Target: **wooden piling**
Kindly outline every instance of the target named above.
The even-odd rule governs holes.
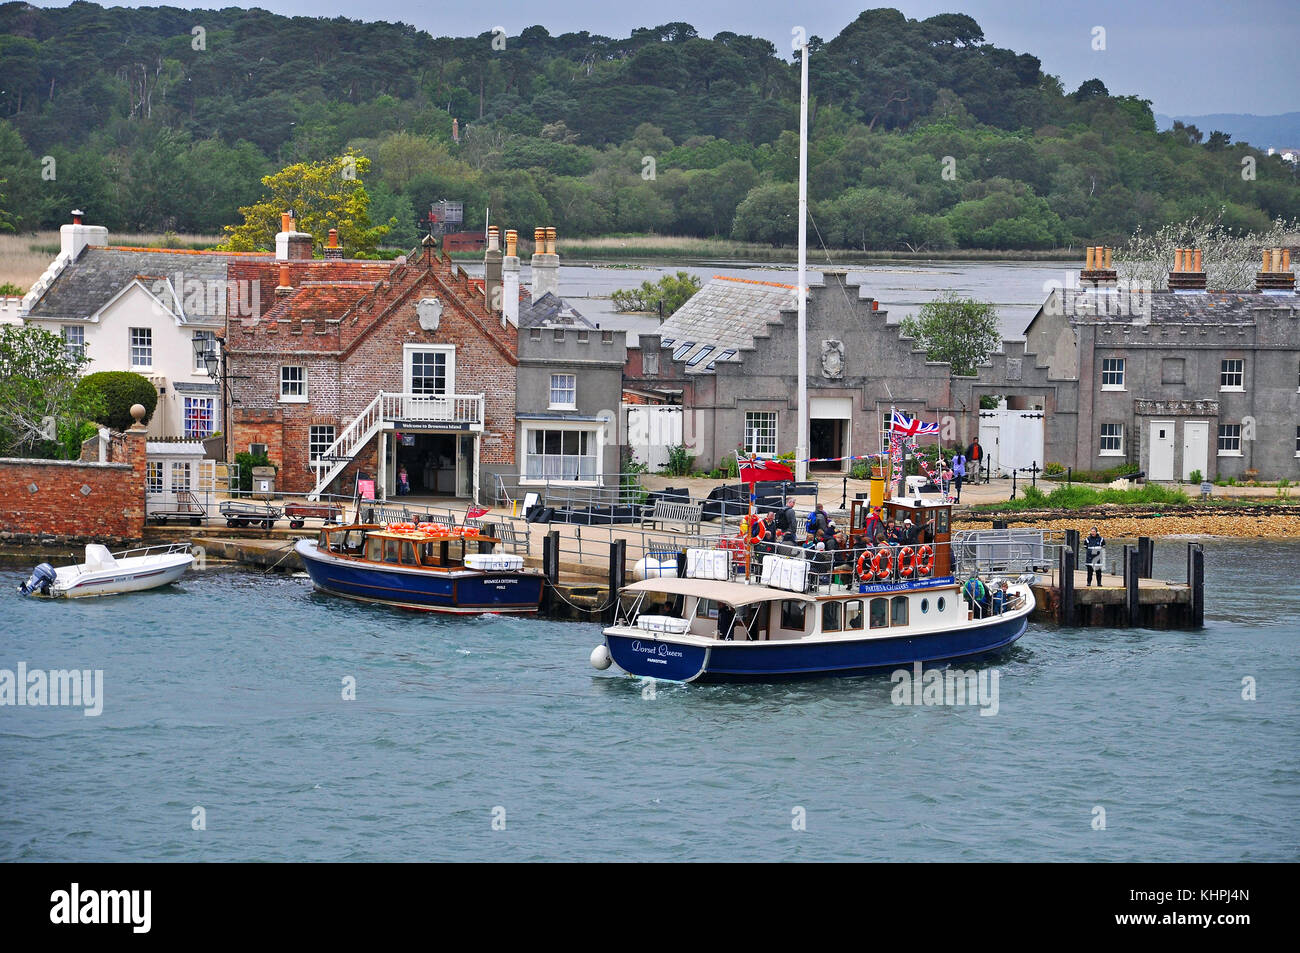
[[[625,580],[626,545],[626,539],[616,539],[611,543],[609,557],[608,598],[608,607],[604,614],[604,620],[606,624],[613,624],[616,618],[620,592]]]
[[[1153,571],[1154,541],[1149,537],[1141,536],[1138,540],[1138,558],[1140,578],[1152,579]]]
[[[1124,575],[1126,594],[1127,622],[1130,627],[1140,626],[1139,577],[1140,569],[1137,548],[1131,545],[1125,546]]]
[[[1069,627],[1075,624],[1076,616],[1075,593],[1075,572],[1077,557],[1078,532],[1067,530],[1067,544],[1061,549],[1059,558],[1060,582],[1059,623]],[[1070,545],[1069,536],[1070,532],[1074,533],[1074,546]]]
[[[1191,553],[1191,573],[1189,577],[1191,608],[1189,623],[1192,627],[1199,628],[1204,626],[1204,553],[1203,544],[1194,543],[1195,548]]]
[[[551,531],[543,538],[543,573],[545,577],[544,587],[543,610],[549,614],[553,607],[555,599],[555,589],[558,583],[559,575],[559,531]]]

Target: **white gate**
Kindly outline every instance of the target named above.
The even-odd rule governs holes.
[[[1044,416],[1041,410],[980,410],[980,442],[987,454],[990,473],[995,476],[1009,474],[1014,470],[1027,469],[1035,465],[1044,467]]]
[[[648,465],[650,472],[656,472],[668,464],[668,448],[683,444],[683,427],[682,408],[678,406],[623,404],[626,443],[634,460]]]

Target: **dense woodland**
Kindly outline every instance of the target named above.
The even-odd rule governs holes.
[[[552,36],[540,25],[508,37],[437,38],[407,25],[281,16],[262,11],[104,8],[80,2],[55,10],[11,2],[0,6],[0,227],[29,230],[61,224],[74,205],[110,229],[216,233],[262,195],[261,178],[293,162],[322,160],[351,148],[372,159],[366,183],[372,222],[399,221],[388,240],[409,247],[431,202],[443,198],[464,200],[468,227],[481,226],[488,205],[494,221],[522,229],[552,223],[565,235],[654,232],[790,244],[796,235],[798,68],[795,56],[765,40],[725,31],[708,40],[684,22],[637,30],[622,40],[583,32]],[[889,8],[865,11],[833,39],[812,38],[810,65],[814,105],[809,168],[815,240],[832,247],[872,249],[1039,248],[1121,240],[1135,230],[1195,216],[1218,216],[1233,229],[1264,228],[1273,218],[1300,216],[1296,169],[1218,131],[1181,127],[1158,134],[1148,100],[1111,94],[1095,79],[1070,92],[1031,55],[993,47],[968,15],[948,14],[917,21]],[[1242,176],[1246,157],[1254,159],[1254,179]]]

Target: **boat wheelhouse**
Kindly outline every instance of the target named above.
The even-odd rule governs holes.
[[[414,610],[467,614],[482,613],[535,613],[542,599],[543,574],[524,568],[522,556],[496,551],[501,541],[470,527],[451,527],[430,523],[396,523],[392,524],[356,524],[323,528],[317,540],[301,540],[294,545],[317,589],[340,596]]]

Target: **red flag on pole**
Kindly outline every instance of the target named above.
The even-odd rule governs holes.
[[[750,484],[761,481],[794,481],[794,474],[791,468],[783,462],[775,460],[765,460],[754,457],[742,457],[738,459],[739,476],[742,481]]]

